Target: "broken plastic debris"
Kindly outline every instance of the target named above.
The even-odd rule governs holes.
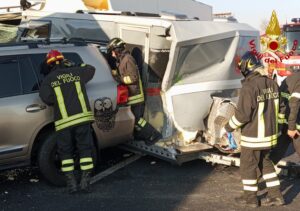
[[[37,179],[30,179],[30,182],[35,183],[40,181]]]
[[[175,148],[171,147],[167,148],[167,150],[171,153],[176,154],[177,152]]]
[[[152,162],[149,164],[154,165],[156,164],[156,161],[150,161]]]
[[[14,177],[10,175],[10,177],[9,175],[7,179],[11,181],[13,181],[15,178]]]
[[[6,194],[8,194],[8,192],[6,191],[3,192]]]

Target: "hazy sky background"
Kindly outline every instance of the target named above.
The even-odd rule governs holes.
[[[259,30],[262,28],[260,26],[264,19],[265,20],[269,21],[272,13],[273,8],[276,12],[279,20],[280,25],[286,23],[286,21],[290,22],[293,17],[300,17],[300,0],[197,0],[203,3],[207,4],[213,7],[213,13],[232,12],[239,22],[247,23]]]
[[[300,0],[196,0],[201,2],[213,6],[213,13],[230,12],[237,18],[239,22],[247,23],[259,30],[261,29],[261,23],[265,20],[269,21],[273,9],[276,11],[280,24],[284,24],[286,21],[290,22],[291,18],[296,17],[300,17]],[[19,4],[20,0],[0,0],[0,6],[10,5],[14,5]],[[119,1],[125,1],[121,0]]]

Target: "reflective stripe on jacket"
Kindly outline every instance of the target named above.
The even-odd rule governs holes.
[[[133,105],[135,104],[144,102],[144,96],[142,82],[139,73],[139,71],[134,58],[130,55],[128,51],[124,51],[120,57],[119,62],[117,65],[118,69],[118,81],[127,86],[129,91],[128,105]]]
[[[253,73],[243,81],[238,103],[236,111],[224,128],[228,131],[232,131],[238,128],[241,128],[241,146],[249,148],[260,149],[268,149],[277,144],[278,131],[278,127],[279,95],[278,85],[272,80],[257,73]]]
[[[299,111],[300,105],[300,72],[296,72],[298,73],[294,73],[286,78],[282,83],[280,87],[280,93],[281,91],[280,97],[280,106],[279,123],[282,124],[288,124],[288,129],[291,130],[300,129],[300,115]]]
[[[55,127],[57,131],[66,128],[84,123],[93,121],[94,117],[92,112],[90,106],[85,87],[85,83],[86,83],[93,78],[95,71],[95,67],[88,65],[83,65],[79,67],[66,67],[63,65],[58,66],[47,75],[41,85],[40,92],[40,97],[46,104],[54,106],[54,111]]]

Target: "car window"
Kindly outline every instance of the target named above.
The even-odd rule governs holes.
[[[202,43],[184,46],[180,47],[179,51],[179,55],[177,61],[176,68],[173,80],[173,85],[186,77],[190,77],[192,74],[201,72],[204,69],[215,64],[219,63],[223,61],[230,46],[234,38],[228,38],[226,39],[218,40],[206,43]],[[204,74],[201,78],[197,78],[198,82],[207,80],[206,73],[205,71]]]
[[[45,76],[40,73],[41,64],[44,60],[46,56],[46,52],[42,54],[36,54],[13,56],[8,56],[0,57],[0,73],[2,77],[0,77],[0,98],[36,92],[39,90],[39,86],[41,82]],[[76,53],[64,53],[65,59],[71,60],[76,65],[83,63],[82,58]]]
[[[36,92],[39,88],[38,81],[35,75],[32,64],[29,57],[24,55],[23,55],[19,57],[20,70],[22,85],[23,94],[27,94],[29,93]]]
[[[66,59],[67,59],[75,63],[75,65],[78,65],[83,63],[83,61],[81,57],[76,53],[63,53],[63,54],[65,58]]]
[[[42,75],[40,71],[41,69],[41,65],[44,60],[46,57],[46,53],[41,53],[43,54],[32,54],[28,55],[31,61],[31,63],[35,72],[37,76],[39,81],[41,81],[44,77],[43,73]]]
[[[170,51],[169,49],[156,49],[150,48],[149,57],[149,82],[153,82],[154,83],[162,81],[169,59],[169,55]]]
[[[46,53],[42,53],[40,54],[32,54],[28,55],[30,59],[33,66],[35,72],[38,78],[39,82],[41,82],[45,76],[45,75],[41,73],[41,65],[43,61],[44,61],[46,57]],[[83,63],[83,61],[81,57],[76,53],[63,53],[64,57],[69,60],[75,63],[75,65],[79,65],[79,64]]]
[[[41,21],[35,22],[37,21],[31,21],[31,23],[28,23],[32,26],[31,27],[24,30],[22,37],[25,38],[33,38],[31,39],[40,38],[48,38],[50,35],[50,22],[46,21],[45,22]]]
[[[21,87],[20,74],[19,65],[17,57],[0,57],[0,76],[1,74],[0,81],[0,97],[7,97],[16,95],[21,94],[22,90]]]

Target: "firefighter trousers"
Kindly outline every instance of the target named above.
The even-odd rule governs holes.
[[[259,170],[263,178],[266,183],[266,186],[268,190],[268,196],[273,197],[281,197],[280,188],[280,182],[275,171],[273,164],[269,157],[270,153],[270,150],[258,150],[242,147],[241,150],[240,165],[240,169],[243,187],[244,193],[247,195],[257,195],[258,187],[258,174]]]
[[[280,160],[286,156],[290,155],[288,153],[287,155],[288,148],[292,142],[295,150],[298,154],[300,157],[300,137],[298,137],[295,139],[290,138],[287,134],[288,128],[288,127],[285,123],[282,127],[281,134],[278,139],[278,142],[274,149],[271,150],[270,157],[274,165],[276,165]]]
[[[136,105],[131,105],[131,109],[135,117],[135,128],[134,135],[135,139],[140,140],[144,140],[147,145],[151,145],[158,141],[158,140],[162,138],[162,136],[160,132],[158,131],[150,124],[144,119],[143,118],[144,108],[144,104],[134,104]]]
[[[93,142],[91,130],[91,123],[76,126],[57,131],[56,138],[57,139],[58,153],[61,159],[62,163],[62,172],[69,172],[74,170],[74,158],[73,160],[75,148],[78,152],[80,159],[80,166],[81,170],[93,170],[92,150],[92,146]]]

